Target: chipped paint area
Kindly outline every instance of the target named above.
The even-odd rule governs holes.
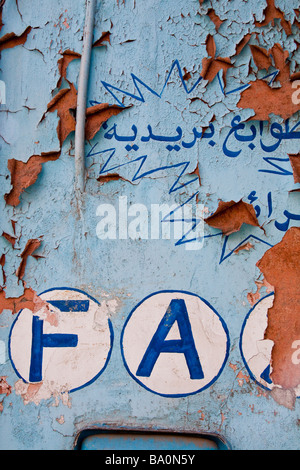
[[[11,333],[9,347],[11,361],[17,373],[23,379],[23,385],[19,380],[16,393],[22,395],[24,402],[32,399],[36,404],[42,399],[64,395],[81,388],[94,381],[103,371],[107,364],[112,344],[112,338],[111,327],[107,315],[109,305],[116,306],[111,302],[106,304],[104,309],[92,298],[77,290],[54,289],[40,295],[41,300],[46,304],[35,315],[28,309],[21,310],[14,323]]]
[[[14,386],[16,395],[18,395],[22,398],[24,405],[28,405],[29,403],[33,403],[38,406],[42,400],[55,399],[54,403],[58,403],[60,401],[65,406],[71,407],[71,399],[67,391],[62,386],[61,390],[56,390],[54,393],[51,384],[40,383],[38,384],[30,384],[26,383],[22,380],[18,380]]]
[[[1,446],[17,449],[38,448],[71,449],[78,431],[104,423],[119,427],[210,433],[224,435],[234,449],[299,448],[297,416],[300,396],[299,253],[300,127],[299,2],[295,0],[224,1],[204,0],[139,2],[131,0],[97,2],[85,122],[85,191],[79,200],[74,190],[78,79],[82,59],[85,16],[85,1],[50,5],[43,1],[0,0],[0,150],[1,154],[0,299],[0,409],[2,424]],[[101,219],[106,230],[102,238],[96,233],[102,207],[113,211]],[[168,299],[153,305],[143,301],[163,291]],[[156,228],[151,225],[153,207],[163,209]],[[177,238],[167,235],[178,229],[182,230]],[[121,212],[125,197],[129,211]],[[23,430],[25,419],[32,431]]]
[[[205,220],[208,225],[221,230],[224,235],[229,235],[232,233],[239,231],[242,225],[246,224],[254,226],[259,226],[253,205],[248,204],[241,200],[238,202],[233,201],[227,202],[220,201],[217,210]]]
[[[273,341],[274,345],[272,352],[272,367],[273,371],[271,376],[274,383],[286,389],[292,389],[297,388],[300,384],[300,379],[298,363],[293,360],[293,342],[299,339],[300,332],[298,323],[300,303],[299,285],[300,277],[300,227],[289,228],[281,242],[266,252],[263,257],[258,263],[259,269],[263,272],[264,276],[274,287],[274,302],[272,306],[268,311],[268,323],[265,337]]]

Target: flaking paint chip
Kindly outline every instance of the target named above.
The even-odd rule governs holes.
[[[229,235],[240,230],[241,226],[244,224],[248,224],[254,226],[260,227],[256,215],[254,208],[251,204],[246,203],[241,200],[237,202],[233,201],[228,202],[220,201],[217,209],[212,215],[205,219],[205,222],[210,226],[214,228],[220,229],[224,235]]]
[[[275,385],[288,389],[296,388],[300,383],[300,370],[298,364],[293,363],[292,357],[293,351],[292,346],[294,341],[300,339],[300,298],[299,293],[300,271],[300,227],[291,227],[286,233],[281,241],[267,251],[257,265],[267,281],[274,286],[274,300],[273,305],[268,311],[268,325],[265,334],[265,339],[273,340],[274,344],[272,351],[272,370],[271,379]]]

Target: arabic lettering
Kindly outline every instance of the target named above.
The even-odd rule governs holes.
[[[269,134],[275,141],[270,144],[264,142],[263,137],[266,133],[266,125],[262,120],[251,124],[249,129],[250,133],[245,134],[246,124],[241,121],[241,117],[239,114],[232,119],[231,126],[223,142],[222,147],[224,155],[230,158],[236,158],[241,154],[242,150],[239,145],[239,149],[234,149],[235,143],[248,143],[249,150],[254,150],[257,146],[256,138],[260,135],[259,142],[261,150],[266,153],[271,153],[277,150],[283,141],[300,139],[300,130],[296,130],[300,124],[300,120],[290,129],[290,119],[285,120],[284,126],[276,122],[272,123],[269,130]],[[105,139],[126,143],[125,149],[128,151],[132,150],[137,151],[139,146],[136,141],[140,144],[152,141],[162,143],[167,143],[166,148],[169,152],[174,150],[178,152],[181,148],[188,149],[193,148],[198,140],[207,139],[210,146],[217,145],[213,139],[215,132],[215,128],[212,122],[206,129],[193,127],[191,132],[193,136],[192,140],[188,141],[183,139],[184,132],[181,126],[176,127],[174,135],[154,134],[151,123],[147,125],[147,130],[148,134],[144,135],[138,136],[139,132],[137,127],[134,123],[131,127],[132,134],[126,135],[120,135],[117,130],[117,123],[108,129],[107,123],[103,123],[103,128],[106,132],[103,134]],[[278,174],[290,175],[291,173],[283,169],[272,161],[284,162],[289,160],[283,158],[263,157],[266,162],[275,167],[279,171],[269,170],[259,170],[259,171]]]

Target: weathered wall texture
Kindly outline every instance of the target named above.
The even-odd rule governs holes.
[[[86,189],[79,202],[74,191],[74,138],[78,82],[85,16],[84,0],[59,2],[0,0],[0,152],[1,156],[0,299],[0,379],[1,449],[71,449],[77,432],[93,425],[221,434],[234,449],[299,449],[300,345],[300,223],[299,187],[300,179],[300,127],[299,4],[297,0],[201,0],[176,1],[106,0],[97,2],[86,118]],[[164,204],[164,213],[154,220],[157,207]]]

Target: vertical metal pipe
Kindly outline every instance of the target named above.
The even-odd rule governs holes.
[[[86,0],[86,14],[83,38],[83,45],[80,68],[78,86],[76,119],[75,138],[75,191],[83,193],[85,188],[85,134],[86,114],[87,96],[89,76],[92,45],[93,41],[94,19],[95,14],[96,0]]]

